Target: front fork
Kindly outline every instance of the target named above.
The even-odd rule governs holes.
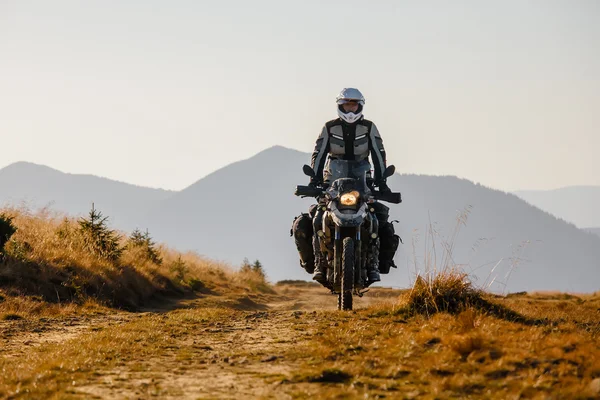
[[[333,282],[336,289],[341,290],[342,264],[341,260],[342,250],[342,244],[341,231],[340,227],[336,225],[334,233],[334,268],[330,271],[331,275],[329,278]]]

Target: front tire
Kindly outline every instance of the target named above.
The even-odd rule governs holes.
[[[343,310],[352,310],[352,306],[353,300],[352,293],[354,285],[354,277],[355,257],[354,240],[349,237],[343,239],[343,247],[341,260],[342,264],[342,269],[341,290],[338,296],[338,309]]]

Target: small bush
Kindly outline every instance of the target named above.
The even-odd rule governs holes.
[[[412,314],[420,314],[428,316],[441,312],[447,312],[451,314],[464,314],[459,316],[459,323],[462,329],[466,331],[474,328],[475,320],[475,310],[503,319],[528,325],[540,325],[547,324],[546,320],[529,318],[500,304],[494,303],[487,299],[484,291],[474,288],[468,279],[468,275],[456,268],[447,268],[441,272],[417,277],[412,289],[404,297],[405,306],[402,311]]]
[[[6,256],[10,256],[15,259],[23,261],[27,259],[28,255],[31,253],[32,249],[31,245],[27,242],[12,239],[6,243],[4,249]]]
[[[186,274],[188,273],[189,269],[186,263],[182,258],[181,255],[178,255],[177,259],[172,262],[169,266],[170,271],[174,274],[176,279],[180,282],[184,281]],[[192,286],[191,283],[190,286]]]
[[[158,265],[161,265],[163,260],[160,256],[155,243],[150,236],[148,230],[143,234],[139,229],[135,229],[131,234],[126,245],[130,248],[142,249],[143,252],[148,260]]]
[[[204,283],[200,280],[196,278],[191,278],[188,283],[189,286],[192,290],[197,291],[201,291],[206,289],[206,287]]]
[[[252,265],[249,261],[248,258],[244,258],[241,265],[240,270],[241,273],[247,273],[252,272]]]
[[[251,264],[247,258],[244,259],[240,268],[240,275],[245,284],[252,290],[261,292],[266,293],[274,293],[272,287],[267,283],[266,276],[262,263],[258,260],[256,260]]]
[[[258,260],[256,260],[251,264],[248,259],[248,258],[244,258],[240,270],[240,272],[245,273],[250,273],[255,274],[265,280],[266,276],[262,263]]]
[[[266,275],[263,267],[261,262],[259,260],[255,260],[251,268],[253,272],[263,279],[263,281],[266,277]]]
[[[106,260],[115,261],[122,255],[122,249],[119,244],[120,238],[116,231],[108,228],[107,223],[108,217],[103,217],[101,213],[95,209],[94,204],[92,204],[92,207],[87,218],[82,218],[78,221],[79,225],[79,231],[83,237],[85,247],[89,251]]]
[[[424,276],[418,275],[412,289],[407,296],[407,305],[411,311],[421,314],[429,315],[440,312],[447,312],[456,314],[463,311],[475,302],[481,297],[480,291],[474,289],[471,283],[467,278],[467,274],[456,269],[449,268],[437,274],[431,273]]]

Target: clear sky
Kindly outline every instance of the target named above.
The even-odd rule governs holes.
[[[344,1],[226,0],[218,1],[90,0],[0,0],[0,168],[17,161],[30,161],[73,173],[89,173],[135,184],[180,190],[216,169],[277,144],[309,152],[324,122],[336,117],[334,98],[342,87],[357,87],[366,95],[365,115],[379,126],[390,161],[401,172],[460,176],[501,190],[546,189],[572,185],[600,185],[600,2],[595,0],[411,1]]]

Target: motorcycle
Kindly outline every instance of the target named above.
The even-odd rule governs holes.
[[[313,221],[314,233],[318,238],[321,264],[325,277],[320,283],[338,296],[338,310],[352,310],[353,294],[361,297],[372,282],[368,281],[367,274],[372,262],[379,257],[378,221],[371,204],[378,200],[397,204],[402,202],[400,193],[378,191],[374,189],[372,179],[368,178],[371,167],[369,161],[340,160],[330,159],[325,167],[323,181],[314,186],[296,186],[295,195],[302,197],[314,197],[318,199],[318,210]],[[309,165],[303,165],[304,174],[316,180],[316,173]],[[384,179],[394,174],[396,168],[391,164],[383,173]]]

